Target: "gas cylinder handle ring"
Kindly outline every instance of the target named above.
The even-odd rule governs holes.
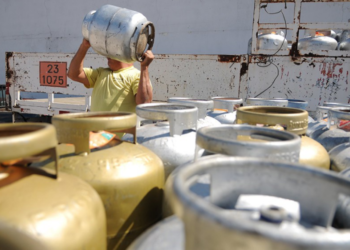
[[[71,143],[75,145],[75,154],[86,153],[90,153],[89,142],[89,136],[91,131],[96,131],[105,130],[110,132],[129,133],[134,134],[134,142],[136,145],[136,128],[137,118],[135,113],[127,112],[119,112],[102,111],[98,112],[79,113],[61,114],[53,117],[52,124],[56,127],[57,133],[57,138],[60,143]]]
[[[41,175],[57,178],[58,176],[58,159],[57,148],[56,129],[50,124],[28,123],[17,123],[12,125],[4,124],[0,126],[0,163],[7,165],[13,165],[17,163],[21,165],[27,164],[33,162],[43,161],[48,155],[55,163],[55,175],[44,171]]]
[[[287,107],[288,105],[288,100],[286,99],[278,99],[260,98],[248,98],[246,102],[247,104],[247,106],[272,106],[283,107]]]
[[[287,131],[301,135],[305,135],[308,125],[308,112],[305,110],[294,108],[285,107],[263,106],[245,106],[237,109],[237,114],[236,123],[238,124],[247,123],[251,125],[261,124],[270,125],[274,125],[279,124],[283,126]]]
[[[232,217],[224,210],[235,206],[238,196],[242,194],[254,194],[274,196],[286,199],[290,199],[290,197],[299,197],[293,200],[299,203],[303,214],[301,214],[301,221],[306,221],[310,224],[327,228],[332,221],[337,203],[330,202],[334,198],[333,202],[337,200],[337,194],[343,193],[350,194],[349,190],[350,182],[345,178],[333,173],[319,170],[315,168],[295,163],[289,163],[285,162],[247,157],[232,157],[217,155],[212,156],[206,156],[207,159],[191,163],[180,169],[176,173],[170,183],[172,190],[166,194],[171,196],[171,205],[177,215],[187,224],[196,223],[197,228],[204,226],[210,227],[220,225],[226,230],[231,229],[236,230],[240,228],[244,225],[244,231],[256,232],[256,227],[262,232],[266,232],[268,227],[264,230],[265,224],[257,227],[256,221],[244,216]],[[191,191],[191,187],[196,183],[198,178],[206,175],[210,175],[210,202],[207,200]],[[311,182],[319,187],[323,187],[331,193],[324,194],[321,198],[312,192],[301,192],[304,188],[299,185],[294,185],[296,180],[305,180],[306,187]],[[315,203],[325,209],[316,215],[314,211]],[[309,239],[313,239],[316,234],[308,234]],[[350,234],[349,230],[342,231],[342,233]],[[280,183],[279,188],[275,188],[277,183]],[[267,184],[268,185],[261,185],[260,182]],[[318,195],[323,195],[321,190]],[[327,238],[332,242],[332,237]],[[309,231],[306,227],[305,233]],[[261,178],[265,179],[270,181],[261,180]]]
[[[333,124],[337,124],[340,120],[350,120],[350,108],[345,106],[346,107],[333,107],[329,109],[328,114],[328,123],[327,125],[329,129]]]
[[[154,42],[155,36],[155,27],[153,23],[149,21],[145,23],[144,23],[141,28],[140,31],[140,35],[144,29],[148,26],[152,27],[151,28],[151,34],[147,37],[147,41],[148,47],[147,45],[145,49],[142,54],[141,57],[140,57],[136,55],[138,61],[141,62],[144,60],[143,55],[147,50],[152,50]],[[137,46],[138,45],[140,37],[139,35],[136,42]]]
[[[241,124],[219,124],[221,125],[203,127],[197,130],[196,145],[205,150],[212,153],[236,156],[244,156],[249,157],[254,151],[254,157],[258,157],[270,159],[277,159],[292,162],[298,162],[299,160],[301,141],[300,136],[286,131],[272,130],[274,129]]]
[[[198,119],[204,119],[207,115],[208,110],[212,110],[214,105],[214,104],[213,100],[199,99],[190,98],[182,97],[169,97],[168,99],[168,103],[176,103],[181,104],[194,106],[198,108]]]
[[[136,114],[141,117],[148,120],[160,121],[167,120],[169,123],[169,130],[170,136],[181,135],[185,129],[197,129],[198,112],[198,108],[194,106],[187,105],[183,105],[172,103],[147,103],[137,105],[136,110]]]
[[[239,98],[231,97],[224,97],[218,96],[216,97],[212,97],[213,103],[213,110],[218,109],[222,109],[227,110],[228,113],[232,113],[236,111],[236,105],[239,105],[243,104],[243,99]]]

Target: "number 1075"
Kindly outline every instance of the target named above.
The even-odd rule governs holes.
[[[42,78],[42,83],[45,84],[52,84],[54,85],[58,83],[59,85],[63,85],[64,84],[64,80],[63,76],[57,76],[43,75]]]

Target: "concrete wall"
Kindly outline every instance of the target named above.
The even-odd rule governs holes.
[[[24,52],[39,52],[72,53],[76,51],[82,39],[81,28],[83,18],[89,11],[94,10],[105,4],[110,4],[138,11],[145,15],[150,21],[154,22],[156,29],[156,37],[153,52],[157,54],[244,54],[247,50],[247,42],[251,36],[254,0],[123,0],[114,0],[110,1],[98,0],[0,0],[0,53],[5,57],[5,51]],[[317,8],[307,5],[304,12],[303,21],[331,21],[346,22],[350,17],[350,2],[346,3],[336,3],[336,8],[331,8],[335,3],[325,3],[317,4]],[[281,15],[268,15],[263,13],[262,21],[272,21],[283,22]],[[5,60],[0,60],[0,84],[5,84]],[[293,14],[293,4],[287,4],[289,9],[285,10],[287,21],[291,21]],[[283,8],[284,4],[276,6],[270,5],[268,9],[272,12]]]

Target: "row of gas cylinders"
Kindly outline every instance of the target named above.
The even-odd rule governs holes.
[[[305,33],[303,38],[299,39],[298,44],[298,49],[301,50],[350,50],[350,40],[349,31],[347,30],[336,32],[332,30],[307,30]],[[291,49],[291,45],[289,45],[287,40],[283,31],[279,30],[266,29],[266,30],[259,31],[257,38],[257,48],[261,50],[281,50]],[[250,39],[248,43],[248,54],[251,54],[252,48],[252,39]]]
[[[4,124],[0,125],[0,245],[12,249],[40,249],[233,249],[296,249],[349,249],[350,243],[348,197],[350,193],[350,181],[346,176],[348,163],[330,168],[330,157],[320,138],[330,131],[342,130],[342,136],[349,141],[350,136],[344,121],[350,120],[346,107],[320,107],[318,112],[329,116],[313,120],[305,110],[307,102],[298,100],[250,98],[243,107],[243,100],[238,98],[216,97],[209,100],[200,100],[187,98],[169,98],[168,102],[137,105],[136,114],[117,112],[98,112],[56,115],[52,119],[52,124],[28,123]],[[329,140],[335,134],[329,133]]]

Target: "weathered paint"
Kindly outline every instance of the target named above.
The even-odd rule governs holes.
[[[156,56],[150,67],[150,76],[154,91],[154,101],[166,101],[170,97],[186,97],[198,99],[206,99],[216,96],[234,96],[244,99],[253,97],[266,90],[260,97],[271,98],[301,99],[309,102],[308,111],[315,111],[318,105],[328,102],[335,102],[348,103],[350,99],[349,77],[350,65],[350,58],[320,57],[300,57],[293,59],[289,56],[275,56],[271,57],[246,55],[237,56],[233,55],[224,59],[228,62],[223,62],[221,55],[154,55]],[[40,86],[39,79],[39,64],[40,60],[49,61],[70,61],[74,54],[38,53],[13,53],[11,66],[10,70],[15,72],[14,82],[11,86],[12,106],[13,110],[20,112],[18,108],[22,108],[27,112],[36,112],[40,114],[53,115],[63,110],[74,112],[85,111],[89,109],[89,104],[91,89],[86,89],[82,84],[68,80],[68,88],[56,88]],[[106,59],[102,56],[94,54],[88,54],[85,63],[85,67],[106,67]],[[28,100],[20,100],[20,91],[48,93],[48,99]],[[58,93],[83,96],[82,98],[60,99],[53,97]],[[138,62],[134,66],[139,67]],[[270,62],[274,63],[267,67]]]
[[[348,87],[350,53],[342,51],[316,51],[298,50],[297,46],[300,29],[329,29],[333,28],[342,29],[348,28],[348,23],[300,23],[302,2],[350,2],[345,0],[295,0],[291,1],[281,0],[255,0],[252,36],[252,46],[253,56],[243,55],[214,55],[195,55],[161,54],[157,55],[150,69],[151,79],[154,89],[154,100],[159,101],[165,101],[170,97],[178,96],[205,99],[215,96],[236,96],[245,99],[251,97],[284,97],[290,99],[303,99],[309,102],[309,110],[313,110],[324,101],[349,102],[350,98]],[[42,114],[56,114],[63,108],[76,112],[89,110],[91,90],[86,89],[83,85],[69,80],[67,88],[58,90],[51,87],[40,86],[38,76],[38,66],[40,61],[69,62],[74,54],[13,53],[9,52],[7,56],[6,74],[7,80],[11,83],[12,107],[15,111],[19,108],[29,111],[28,107],[41,109]],[[270,28],[292,30],[292,46],[290,50],[270,51],[256,49],[258,29],[268,29]],[[288,3],[294,3],[294,14],[293,23],[260,23],[261,3]],[[106,64],[105,58],[99,55],[89,54],[85,61],[85,67],[98,67]],[[45,93],[49,94],[47,100],[21,100],[20,91],[26,92]],[[76,94],[84,96],[83,100],[70,102],[68,98],[59,102],[54,99],[54,94],[64,94],[69,95]],[[139,67],[139,63],[134,66]]]
[[[308,111],[314,111],[320,105],[331,100],[335,102],[348,103],[350,99],[350,91],[348,87],[350,66],[350,58],[316,57],[298,57],[298,64],[288,56],[277,56],[273,57],[273,64],[267,67],[262,67],[267,65],[257,63],[258,60],[253,56],[252,63],[249,64],[248,77],[248,81],[240,81],[240,98],[255,97],[264,90],[268,89],[264,94],[258,97],[275,98],[301,99],[309,102]]]
[[[13,71],[11,69],[10,64],[10,60],[12,60],[13,52],[7,52],[6,55],[6,77],[7,79],[11,79],[13,76]]]
[[[277,55],[289,55],[293,58],[301,56],[308,56],[312,57],[321,56],[348,57],[350,56],[350,51],[326,50],[299,50],[297,45],[299,40],[300,30],[308,29],[310,30],[314,29],[323,30],[327,29],[340,30],[344,30],[349,29],[349,22],[336,22],[332,23],[326,22],[301,23],[302,7],[302,3],[306,2],[314,4],[317,9],[317,3],[324,2],[350,2],[347,0],[295,0],[291,1],[279,0],[272,1],[260,0],[255,0],[252,37],[252,54]],[[291,49],[282,49],[278,51],[265,50],[257,48],[257,38],[259,30],[263,30],[266,29],[273,29],[286,30],[292,34],[291,45]],[[259,23],[261,11],[266,5],[262,6],[261,4],[288,3],[286,2],[294,3],[294,15],[293,22],[289,23]]]
[[[227,62],[236,63],[241,61],[241,56],[229,55],[218,55],[218,61],[221,62]]]
[[[32,113],[44,115],[52,115],[57,114],[61,111],[76,112],[84,112],[89,110],[90,104],[91,89],[86,89],[82,84],[70,81],[68,81],[67,88],[63,88],[40,86],[40,72],[39,67],[40,61],[63,62],[69,63],[72,57],[71,53],[69,55],[61,53],[57,54],[37,53],[27,53],[9,52],[7,55],[7,63],[6,67],[7,79],[6,79],[10,86],[11,104],[12,111],[27,113]],[[20,92],[45,93],[48,98],[29,99],[23,98]],[[85,66],[92,67],[98,66],[98,62],[94,63],[95,54],[88,54]],[[60,94],[67,95],[68,98],[55,98],[55,94]],[[79,95],[83,97],[70,97],[70,95]]]

